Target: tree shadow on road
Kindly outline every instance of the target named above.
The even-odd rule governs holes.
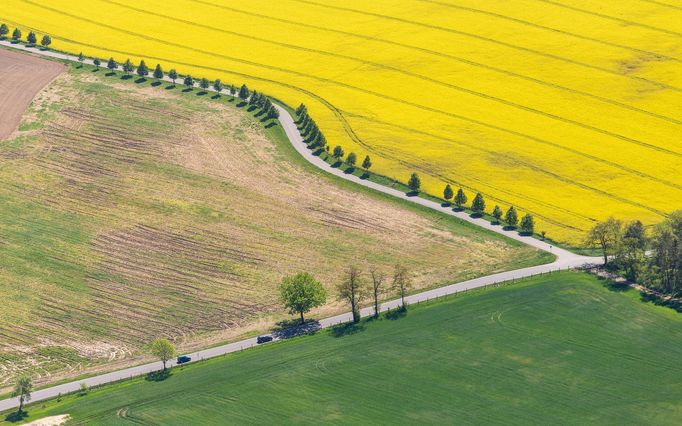
[[[291,320],[285,320],[277,323],[276,327],[271,334],[276,338],[281,339],[288,339],[290,338],[308,334],[313,334],[321,328],[320,323],[316,320],[307,321],[303,324],[301,324],[297,321]]]

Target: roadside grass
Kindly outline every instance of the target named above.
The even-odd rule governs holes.
[[[282,275],[308,269],[331,288],[348,262],[375,264],[389,272],[398,258],[415,272],[417,288],[430,288],[494,272],[549,262],[554,257],[454,218],[371,191],[320,171],[297,155],[277,125],[268,127],[246,110],[237,111],[226,95],[219,99],[152,85],[152,78],[141,83],[70,64],[69,71],[41,93],[28,110],[17,138],[0,144],[4,168],[0,172],[0,238],[0,271],[5,305],[0,314],[0,356],[8,356],[0,372],[0,390],[5,391],[17,373],[33,373],[38,387],[73,376],[83,377],[111,362],[116,368],[148,360],[139,349],[157,335],[170,335],[183,351],[210,346],[267,329],[284,315],[276,299],[276,287]],[[313,315],[330,315],[345,309],[333,300]],[[51,347],[75,349],[81,357],[59,352],[40,352]]]
[[[682,390],[678,384],[682,371],[678,361],[682,355],[682,317],[673,311],[640,301],[637,291],[614,292],[609,285],[586,273],[564,272],[536,277],[497,288],[480,289],[457,296],[410,307],[407,314],[396,319],[367,320],[352,329],[333,329],[174,369],[171,378],[157,383],[138,378],[91,390],[87,396],[65,395],[60,402],[53,400],[30,405],[27,421],[51,415],[71,414],[73,424],[116,424],[125,422],[173,424],[248,423],[317,424],[324,421],[340,424],[374,423],[467,424],[677,424],[682,412]]]

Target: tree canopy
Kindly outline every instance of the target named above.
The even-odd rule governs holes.
[[[525,214],[521,220],[520,225],[520,229],[522,233],[530,235],[534,233],[534,226],[535,228],[534,217],[530,214]]]
[[[247,100],[249,98],[250,92],[248,88],[245,84],[243,84],[240,89],[239,92],[238,97],[243,100]]]
[[[455,204],[458,208],[461,208],[467,203],[468,199],[462,188],[459,188],[456,195],[454,200]]]
[[[508,210],[505,215],[505,222],[511,227],[515,227],[518,223],[518,214],[514,206],[511,206]]]
[[[417,193],[420,191],[421,187],[421,182],[420,178],[418,174],[413,172],[410,177],[408,181],[408,186],[412,192]]]
[[[153,77],[156,79],[161,79],[164,77],[164,73],[162,68],[160,64],[157,64],[155,68],[153,73]]]
[[[366,155],[362,163],[361,167],[367,172],[371,168],[372,164],[371,160],[369,156],[370,155]]]
[[[166,363],[176,355],[176,350],[174,345],[168,339],[164,338],[158,338],[151,343],[150,352],[156,357],[163,363],[163,369],[166,370]]]
[[[33,389],[33,385],[32,378],[28,375],[23,375],[18,377],[13,390],[12,395],[14,397],[18,397],[20,404],[17,411],[21,414],[23,410],[24,403],[31,400],[31,394]]]
[[[301,324],[305,323],[304,314],[314,308],[324,304],[326,301],[326,291],[322,284],[311,275],[304,272],[291,276],[285,277],[280,285],[280,299],[284,306],[288,309],[290,314],[300,313]]]
[[[483,196],[481,193],[477,193],[472,202],[471,208],[472,210],[475,214],[482,214],[484,213],[486,204]]]
[[[44,35],[41,40],[41,45],[46,48],[52,43],[52,39],[51,38],[49,35]]]
[[[144,77],[148,75],[149,73],[149,69],[144,60],[141,60],[140,64],[138,66],[136,71],[137,73],[140,77]]]

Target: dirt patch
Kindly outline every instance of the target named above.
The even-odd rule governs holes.
[[[0,89],[0,140],[6,139],[17,127],[23,114],[34,97],[51,81],[64,71],[66,67],[59,63],[16,52],[0,49]]]
[[[70,416],[67,414],[64,415],[52,416],[32,421],[33,422],[26,423],[26,426],[59,426],[65,424],[68,420]]]

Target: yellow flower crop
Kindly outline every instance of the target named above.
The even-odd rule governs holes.
[[[648,224],[659,222],[664,214],[682,206],[682,6],[678,0],[655,2],[632,0],[418,0],[282,0],[274,1],[220,0],[3,0],[0,21],[53,36],[53,48],[122,61],[129,57],[201,77],[248,85],[295,106],[304,101],[331,145],[372,157],[374,171],[406,181],[412,171],[420,173],[423,189],[439,196],[446,182],[466,188],[471,200],[476,191],[485,194],[488,207],[514,205],[521,211],[535,214],[537,227],[553,239],[576,243],[594,222],[612,215],[625,219],[639,218]]]

